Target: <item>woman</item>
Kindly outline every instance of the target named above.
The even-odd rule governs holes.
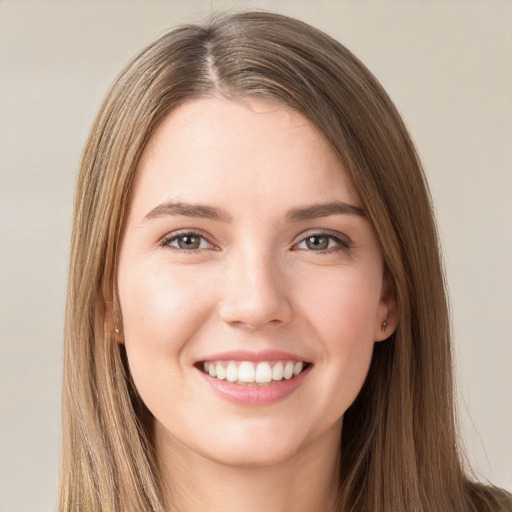
[[[416,152],[398,113],[378,82],[352,54],[328,36],[296,20],[268,13],[243,13],[224,17],[204,26],[183,26],[164,36],[137,56],[116,81],[105,101],[87,142],[77,188],[67,310],[64,394],[64,426],[60,510],[186,511],[203,510],[483,511],[504,508],[504,496],[469,480],[462,471],[454,425],[448,312],[437,239],[426,182]]]

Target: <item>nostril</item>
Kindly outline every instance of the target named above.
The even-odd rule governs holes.
[[[281,279],[276,279],[268,269],[260,271],[255,275],[249,271],[240,272],[244,275],[238,279],[228,279],[222,291],[222,299],[219,303],[218,310],[222,320],[234,327],[243,327],[253,330],[272,326],[277,327],[288,323],[292,315],[292,310],[287,293],[289,289]]]

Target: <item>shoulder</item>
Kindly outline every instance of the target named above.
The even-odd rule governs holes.
[[[498,512],[512,512],[512,494],[511,494],[503,489],[496,487],[491,487],[488,491],[490,496],[494,503],[496,508],[492,508]]]
[[[472,504],[468,509],[477,512],[512,512],[512,494],[501,488],[490,485],[486,485],[479,482],[469,482],[468,491],[468,495]]]

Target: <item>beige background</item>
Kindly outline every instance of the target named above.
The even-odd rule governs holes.
[[[417,144],[431,182],[443,242],[452,301],[462,427],[470,458],[478,474],[512,491],[512,10],[511,1],[326,1],[236,2],[182,1],[0,1],[0,415],[0,512],[52,511],[56,490],[59,443],[61,344],[69,232],[74,181],[82,145],[106,89],[128,58],[143,46],[179,22],[202,19],[204,15],[223,6],[260,7],[294,15],[332,34],[358,55],[381,80],[403,114]]]

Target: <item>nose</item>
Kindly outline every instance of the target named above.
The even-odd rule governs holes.
[[[289,300],[290,292],[285,274],[271,254],[256,254],[249,250],[250,254],[234,257],[226,270],[223,282],[223,293],[219,309],[221,319],[232,326],[255,330],[265,327],[286,325],[292,317],[292,308]]]

